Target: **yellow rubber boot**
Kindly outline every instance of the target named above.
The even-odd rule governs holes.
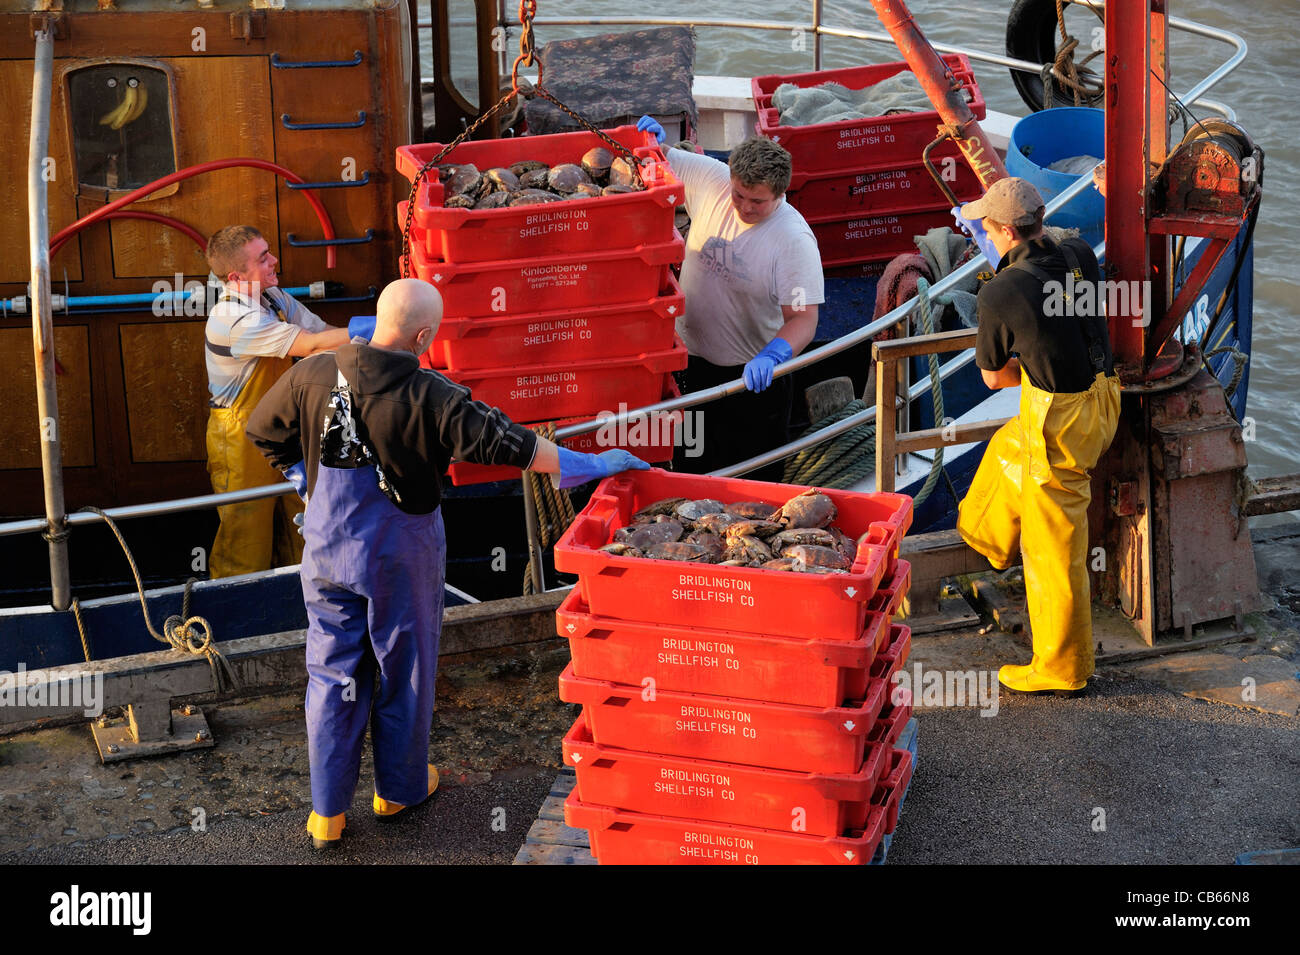
[[[373,798],[373,810],[376,817],[382,821],[388,821],[394,818],[404,810],[411,807],[386,800],[376,792]],[[428,797],[433,795],[439,784],[439,775],[435,766],[431,764],[428,767],[428,789],[425,799],[415,805],[421,805]]]
[[[312,839],[313,847],[318,850],[333,848],[338,846],[341,839],[341,835],[346,826],[346,814],[340,814],[328,817],[323,817],[312,811],[309,817],[306,828]]]

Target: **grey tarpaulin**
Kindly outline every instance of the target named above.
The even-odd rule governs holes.
[[[539,50],[544,67],[542,84],[552,95],[601,129],[634,123],[642,114],[649,114],[663,120],[686,119],[692,131],[698,120],[692,93],[696,42],[694,31],[686,27],[670,27],[549,42]],[[581,128],[571,117],[544,99],[531,99],[524,108],[529,134],[568,132]],[[669,144],[681,137],[665,123]]]
[[[882,116],[890,113],[932,110],[933,106],[913,74],[906,70],[863,89],[853,90],[832,81],[805,89],[791,84],[780,84],[773,93],[771,103],[779,112],[781,126],[803,126]]]

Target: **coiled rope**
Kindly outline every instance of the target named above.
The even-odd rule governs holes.
[[[784,483],[843,489],[874,473],[876,426],[874,422],[868,422],[831,439],[799,452],[787,459],[783,475]],[[932,353],[928,357],[935,425],[942,426],[944,419],[944,406],[938,356]],[[933,334],[933,320],[929,295],[930,283],[923,278],[918,278],[916,314],[924,334]],[[813,424],[803,435],[812,434],[869,407],[865,400],[855,399],[838,411]],[[915,504],[921,503],[930,495],[943,472],[943,450],[941,446],[936,451],[930,472],[923,487],[913,500]],[[949,304],[948,296],[941,296],[936,301],[941,304]]]
[[[154,639],[175,649],[206,657],[212,671],[215,691],[238,688],[239,684],[232,667],[214,643],[211,624],[203,617],[189,614],[190,595],[195,578],[188,579],[184,588],[181,613],[167,617],[160,634],[152,624],[141,578],[132,553],[117,525],[103,510],[89,505],[80,511],[98,514],[114,533],[127,559],[136,584],[147,629]],[[74,608],[85,652],[89,661],[89,652],[79,607],[74,600]]]
[[[539,538],[542,553],[553,545],[575,519],[575,511],[568,491],[556,488],[552,483],[549,474],[530,471],[524,471],[524,493],[532,495],[536,508]],[[530,566],[525,566],[522,592],[525,596],[535,593]],[[533,427],[540,436],[554,442],[556,430],[555,423]]]
[[[1087,63],[1105,51],[1096,49],[1078,64],[1074,63],[1074,53],[1080,42],[1077,38],[1069,35],[1066,29],[1064,15],[1064,0],[1056,0],[1056,12],[1062,40],[1056,51],[1055,62],[1043,66],[1041,73],[1043,85],[1044,110],[1053,108],[1055,99],[1053,89],[1057,82],[1071,90],[1075,107],[1097,101],[1104,92],[1104,82],[1090,70],[1086,69]],[[1094,12],[1104,23],[1104,15],[1094,8]]]

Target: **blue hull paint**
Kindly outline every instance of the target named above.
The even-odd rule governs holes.
[[[307,622],[297,566],[241,577],[199,582],[193,588],[189,611],[210,621],[218,642],[304,628]],[[0,670],[15,672],[20,662],[27,670],[82,662],[84,657],[74,615],[70,612],[57,612],[47,607],[0,608]],[[167,648],[148,634],[137,593],[133,593],[82,602],[81,609],[93,659],[101,659]],[[182,610],[183,586],[146,591],[150,617],[155,629],[161,632],[165,618]],[[466,604],[458,594],[446,591],[447,607]]]

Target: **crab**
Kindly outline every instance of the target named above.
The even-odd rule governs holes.
[[[763,520],[737,520],[726,528],[727,537],[740,536],[751,536],[763,539],[770,538],[781,530],[781,525],[774,522]]]
[[[483,177],[477,167],[471,163],[454,166],[446,181],[447,192],[451,195],[475,195],[482,185]]]
[[[788,548],[798,545],[815,545],[828,548],[836,548],[837,541],[833,532],[819,528],[796,528],[781,531],[773,536],[769,543],[774,552],[781,554]]]
[[[635,178],[632,165],[623,155],[613,159],[609,172],[609,186],[626,186],[631,187],[635,190]]]
[[[580,163],[583,169],[593,181],[599,181],[608,177],[613,159],[613,154],[608,150],[602,147],[593,147],[582,156]]]
[[[520,182],[518,176],[509,169],[501,167],[494,167],[483,174],[485,180],[494,191],[514,192],[520,188]]]
[[[542,170],[549,170],[548,164],[538,160],[521,160],[511,164],[508,168],[510,172],[516,176],[521,178],[526,174]]]
[[[683,525],[689,529],[693,527],[693,522],[705,514],[722,512],[724,508],[722,502],[714,499],[699,499],[697,500],[688,500],[678,505],[675,511],[677,518],[682,521]]]
[[[581,183],[590,183],[590,178],[580,165],[570,163],[564,163],[551,168],[548,174],[547,180],[549,187],[557,192],[567,194],[573,193]]]
[[[827,526],[835,518],[837,510],[833,502],[828,496],[814,488],[809,489],[787,501],[772,518],[789,529],[798,528],[819,528]]]
[[[847,572],[853,564],[839,551],[831,548],[814,545],[795,545],[785,549],[781,555],[795,560],[795,569],[806,572],[823,572],[832,571]]]
[[[634,547],[642,551],[648,551],[654,544],[678,541],[681,537],[683,529],[681,524],[674,521],[657,521],[640,525],[634,529],[629,538],[629,543]]]
[[[560,201],[560,197],[552,193],[537,188],[528,188],[512,194],[508,204],[512,207],[523,205]]]
[[[653,544],[649,550],[645,552],[645,556],[654,559],[659,559],[685,561],[706,561],[708,556],[708,549],[702,545],[680,541]]]
[[[449,208],[473,208],[477,205],[475,199],[468,195],[453,195],[445,200],[444,207]]]
[[[600,550],[613,556],[624,556],[638,558],[642,558],[646,555],[638,549],[627,543],[617,541],[603,546]]]
[[[714,533],[698,528],[685,538],[686,542],[697,544],[706,548],[708,555],[706,559],[710,562],[716,562],[723,559],[726,546],[723,539]]]
[[[726,549],[724,555],[726,559],[743,561],[748,565],[765,562],[771,560],[773,555],[769,547],[757,537],[745,535],[728,536]]]
[[[631,523],[642,523],[652,520],[657,516],[670,516],[674,514],[678,506],[684,503],[689,499],[683,497],[664,498],[645,506],[632,515]]]
[[[498,191],[490,193],[478,201],[473,207],[478,210],[503,208],[508,205],[513,193],[508,191]]]
[[[702,530],[717,535],[723,535],[729,526],[737,522],[736,517],[723,511],[704,514],[694,520],[694,527],[698,530]]]
[[[795,571],[795,559],[784,557],[779,557],[765,562],[761,565],[763,569],[786,571]]]
[[[602,189],[593,183],[579,183],[572,192],[565,198],[574,199],[578,199],[598,197],[602,195]]]
[[[547,181],[550,169],[548,166],[543,165],[538,168],[530,169],[518,174],[519,182],[521,188],[526,188],[545,189],[547,185]]]
[[[726,506],[726,512],[742,519],[759,520],[772,520],[772,515],[778,511],[778,506],[762,502],[752,501],[732,503]]]
[[[614,184],[616,185],[609,185],[603,188],[601,194],[605,196],[625,194],[632,193],[638,191],[633,185]]]

